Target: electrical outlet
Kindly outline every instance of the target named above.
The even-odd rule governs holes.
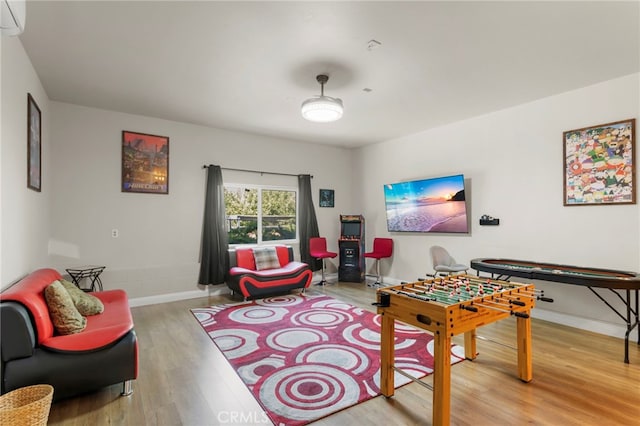
[[[111,234],[113,238],[118,238],[119,234],[119,230],[117,229],[112,229]]]

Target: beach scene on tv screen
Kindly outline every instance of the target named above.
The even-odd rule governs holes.
[[[467,233],[468,229],[463,175],[452,176],[388,184],[384,187],[388,232],[434,232]]]

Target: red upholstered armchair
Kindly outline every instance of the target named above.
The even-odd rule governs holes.
[[[376,259],[375,265],[376,267],[376,280],[373,286],[377,286],[381,285],[382,278],[381,276],[379,267],[380,259],[384,258],[388,258],[392,256],[393,250],[393,240],[389,238],[374,238],[373,245],[373,251],[364,253],[364,258],[372,258]]]
[[[252,247],[229,249],[230,268],[226,282],[232,293],[241,293],[245,299],[252,297],[287,291],[298,288],[305,289],[311,284],[312,272],[309,266],[305,263],[294,261],[292,247],[281,245],[273,247]]]
[[[138,346],[127,296],[123,290],[113,290],[91,293],[103,303],[105,309],[101,314],[88,316],[85,329],[75,334],[63,335],[56,333],[44,294],[45,288],[62,277],[55,269],[41,269],[33,272],[0,294],[0,329],[1,333],[0,348],[2,375],[1,394],[21,387],[38,384],[51,384],[54,388],[54,399],[58,400],[122,382],[122,395],[129,395],[132,391],[132,382],[138,375]]]

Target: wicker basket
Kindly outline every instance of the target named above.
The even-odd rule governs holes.
[[[0,425],[23,426],[38,426],[47,424],[54,388],[49,385],[44,384],[42,385],[36,385],[20,388],[0,396]]]

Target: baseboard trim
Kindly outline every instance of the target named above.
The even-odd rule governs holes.
[[[618,325],[610,323],[537,308],[532,311],[532,317],[584,330],[619,338],[624,338],[626,328],[622,325]],[[229,288],[225,286],[208,286],[204,289],[135,298],[129,300],[130,306],[133,307],[157,304],[217,295],[230,294]],[[400,284],[400,281],[389,277],[385,277],[385,281],[387,285],[395,285]],[[326,278],[337,279],[337,273],[326,274]]]
[[[227,294],[230,294],[230,290],[225,286],[207,286],[207,288],[200,290],[196,290],[158,295],[135,298],[130,299],[129,303],[131,307],[143,306],[177,301],[205,297]]]
[[[619,338],[624,338],[626,331],[626,327],[625,326],[571,315],[542,309],[536,307],[531,312],[533,318],[544,320],[588,331]]]

